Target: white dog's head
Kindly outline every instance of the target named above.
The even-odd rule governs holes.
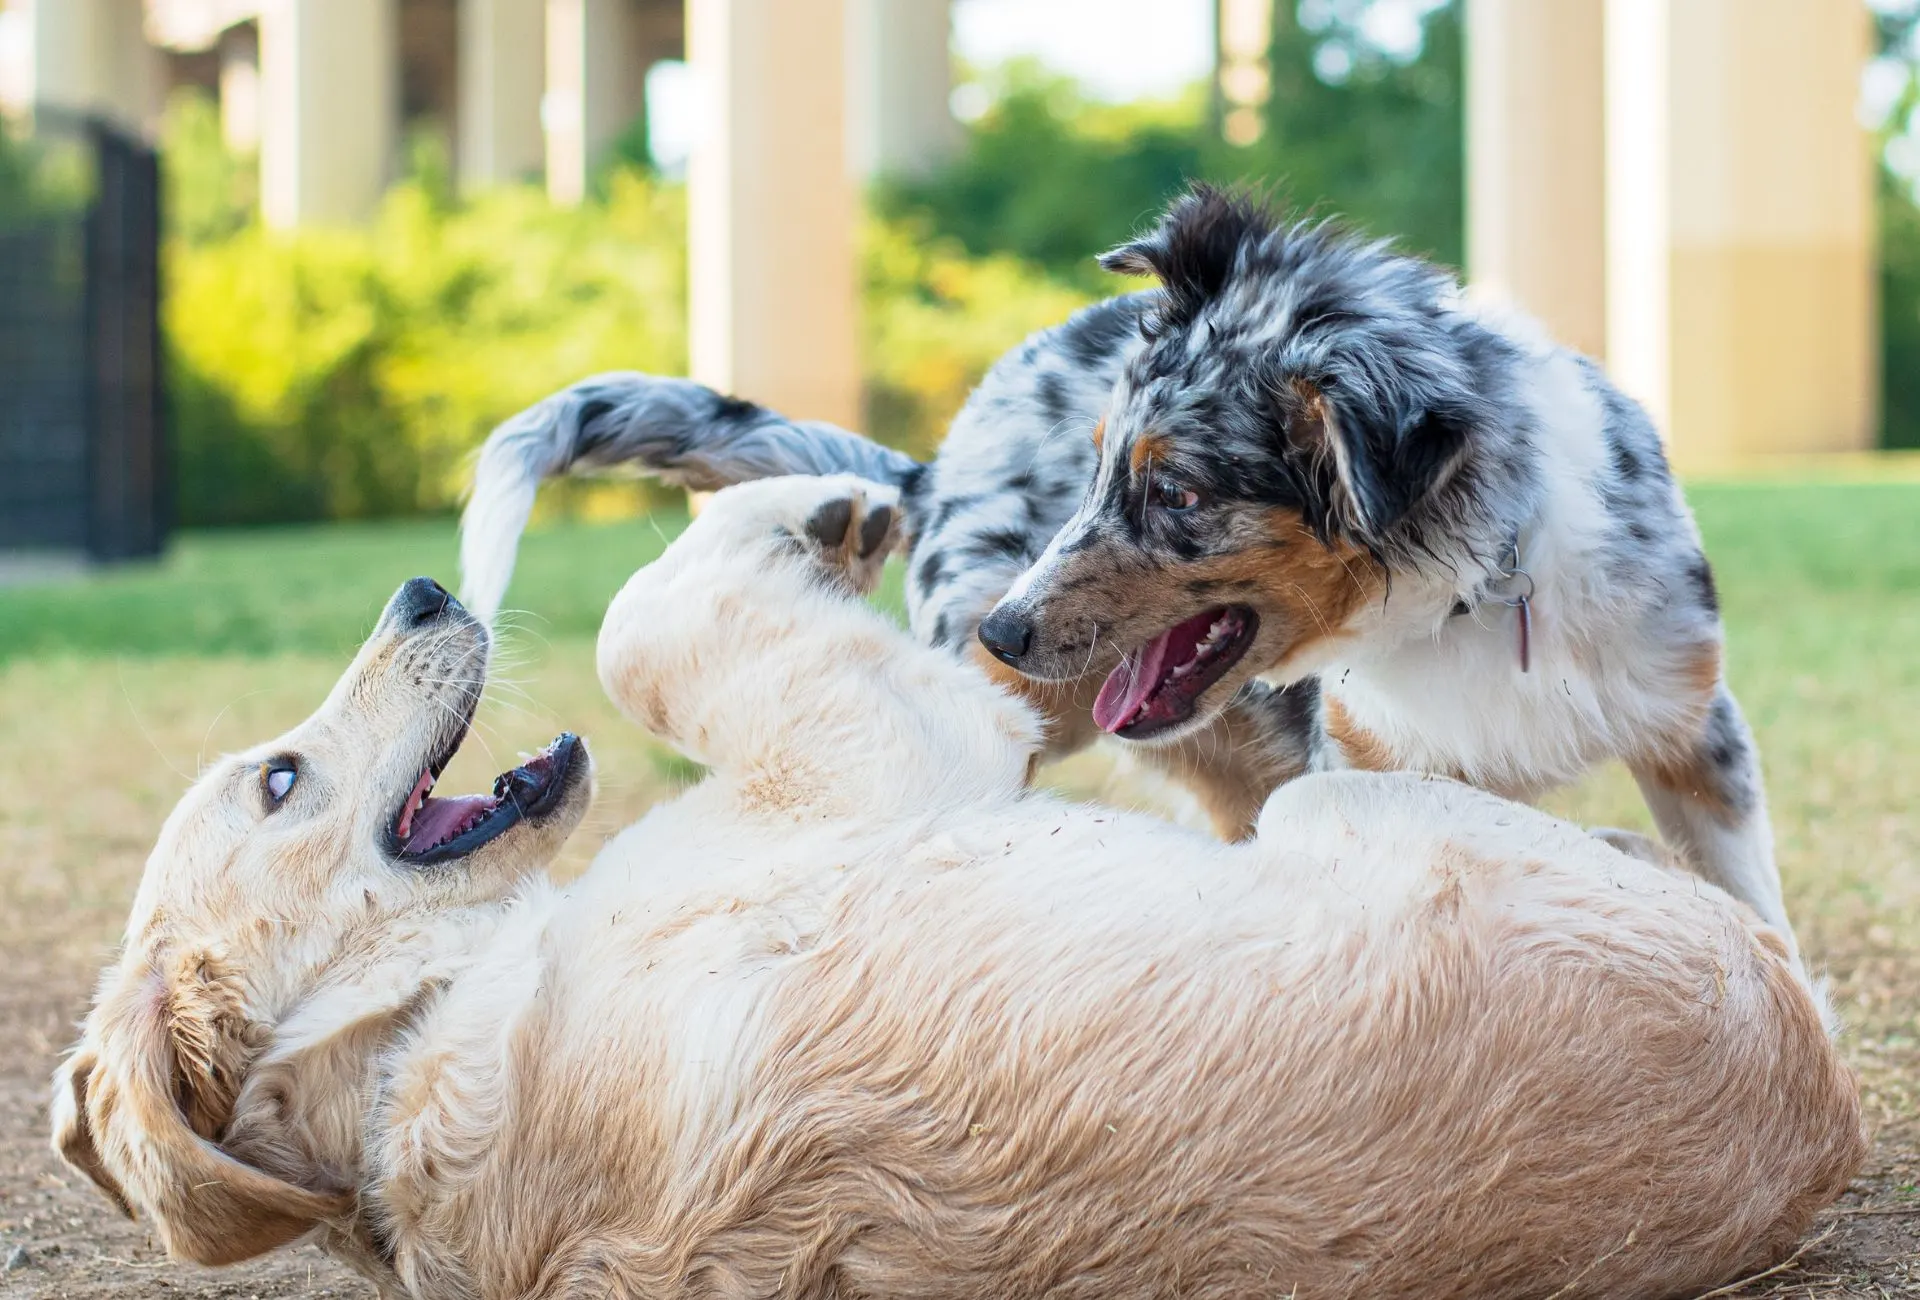
[[[490,794],[438,799],[429,791],[465,736],[486,679],[487,631],[435,582],[415,578],[396,592],[369,640],[319,710],[289,734],[210,766],[168,817],[145,870],[118,962],[104,973],[80,1043],[54,1078],[54,1147],[124,1207],[149,1213],[171,1252],[204,1263],[232,1262],[283,1244],[351,1208],[351,1188],[320,1175],[299,1186],[222,1150],[244,1077],[279,1023],[334,967],[371,960],[406,917],[501,900],[529,874],[546,866],[578,823],[591,797],[591,762],[578,738],[564,734],[542,753],[498,778]]]

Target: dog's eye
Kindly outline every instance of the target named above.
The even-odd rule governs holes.
[[[1164,509],[1179,512],[1193,509],[1199,502],[1199,495],[1175,482],[1164,478],[1155,478],[1150,491],[1154,504]]]
[[[276,804],[283,800],[294,786],[297,778],[297,771],[292,765],[282,761],[275,761],[263,765],[262,776],[264,786],[270,800]]]

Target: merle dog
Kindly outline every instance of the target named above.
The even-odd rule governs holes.
[[[1546,339],[1531,322],[1468,301],[1447,272],[1324,223],[1285,223],[1242,196],[1199,187],[1175,203],[1155,230],[1103,258],[1108,269],[1156,277],[1160,287],[1103,302],[1026,341],[991,369],[928,464],[829,425],[799,422],[686,381],[623,372],[586,379],[503,424],[486,444],[463,529],[468,596],[485,616],[498,609],[537,482],[550,475],[629,461],[692,489],[787,473],[852,472],[902,489],[911,627],[925,642],[978,656],[1044,711],[1055,754],[1110,732],[1190,785],[1225,835],[1245,836],[1271,790],[1305,770],[1424,769],[1524,800],[1617,756],[1631,769],[1665,838],[1705,877],[1751,905],[1790,942],[1754,743],[1723,677],[1722,632],[1711,569],[1650,420],[1591,361]]]

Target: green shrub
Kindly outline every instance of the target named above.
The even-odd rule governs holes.
[[[956,239],[934,237],[912,220],[868,222],[864,248],[863,346],[868,430],[883,440],[923,457],[935,449],[952,417],[988,367],[1013,344],[1034,330],[1058,323],[1096,295],[1051,280],[1008,253],[969,257]]]
[[[1203,99],[1199,91],[1180,103],[1109,106],[1088,102],[1072,82],[1026,61],[1009,65],[994,78],[993,107],[969,130],[964,151],[948,166],[928,178],[883,182],[876,194],[883,214],[953,240],[973,256],[1010,254],[1042,266],[1055,277],[1097,292],[1106,283],[1092,259],[1137,232],[1194,177],[1207,175]]]
[[[680,374],[685,369],[683,203],[677,193],[626,173],[612,179],[605,202],[570,211],[554,208],[532,188],[503,189],[467,205],[443,209],[415,182],[396,187],[369,229],[268,232],[253,224],[226,238],[170,243],[164,325],[169,343],[182,522],[202,524],[381,516],[447,508],[457,499],[465,459],[496,421],[587,373],[619,367]]]
[[[191,244],[232,236],[253,221],[258,199],[258,170],[256,157],[231,153],[225,146],[217,103],[198,88],[182,88],[169,97],[163,123],[163,213],[170,234]]]
[[[499,420],[584,375],[611,368],[686,373],[684,191],[629,165],[608,169],[588,204],[560,210],[535,186],[506,187],[465,202],[454,200],[429,143],[412,149],[414,178],[395,187],[368,228],[266,232],[253,217],[253,164],[226,155],[209,105],[191,96],[172,105],[166,143],[170,223],[163,325],[168,349],[180,520],[190,525],[247,524],[440,512],[456,505],[470,454]],[[870,427],[877,435],[925,454],[989,364],[1031,330],[1057,322],[1089,299],[1086,290],[1061,284],[1007,253],[970,258],[955,238],[934,236],[914,220],[876,220],[867,225],[862,322]],[[589,509],[608,498],[577,488],[548,495]]]
[[[1905,187],[1882,175],[1878,207],[1881,295],[1882,445],[1891,448],[1920,448],[1920,210]]]
[[[889,217],[919,219],[933,232],[954,237],[972,254],[1013,253],[1093,292],[1111,290],[1091,260],[1140,230],[1192,179],[1254,185],[1291,207],[1339,215],[1353,224],[1456,266],[1464,259],[1463,72],[1458,6],[1446,3],[1423,16],[1421,45],[1413,57],[1390,57],[1368,46],[1354,19],[1335,4],[1311,30],[1292,17],[1295,4],[1276,4],[1265,133],[1244,148],[1226,145],[1211,124],[1203,86],[1173,101],[1108,106],[1087,100],[1071,82],[1029,63],[1014,63],[989,78],[992,108],[968,131],[967,145],[956,162],[929,178],[891,181],[879,189],[881,208]],[[1343,52],[1348,68],[1336,84],[1316,73],[1316,57],[1331,45]]]

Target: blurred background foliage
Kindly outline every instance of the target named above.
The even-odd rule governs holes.
[[[648,170],[641,145],[617,150],[582,207],[558,210],[533,186],[456,198],[444,157],[424,135],[376,222],[366,229],[269,234],[256,223],[254,164],[225,151],[212,104],[187,94],[171,105],[164,144],[169,220],[166,317],[181,523],[196,525],[372,517],[451,510],[457,502],[467,456],[498,419],[596,369],[685,372],[684,194]],[[919,454],[928,453],[982,371],[1019,337],[1125,285],[1095,268],[1092,257],[1140,230],[1190,178],[1254,184],[1292,208],[1329,214],[1456,266],[1463,249],[1462,66],[1458,5],[1433,0],[1415,38],[1387,50],[1367,41],[1354,0],[1300,0],[1275,23],[1272,94],[1261,139],[1237,148],[1222,141],[1204,85],[1172,101],[1106,105],[1032,63],[975,72],[989,93],[958,158],[933,176],[881,183],[872,191],[863,254],[868,431]],[[1881,195],[1887,444],[1920,443],[1920,236],[1914,184],[1890,163]],[[1881,16],[1882,63],[1909,70],[1920,47],[1912,13],[1892,8]],[[1920,93],[1910,74],[1884,107],[1882,130],[1890,143],[1905,133]],[[0,208],[32,187],[6,183],[18,163],[0,154]]]
[[[1459,267],[1463,259],[1464,219],[1461,33],[1455,6],[1430,9],[1415,40],[1390,51],[1369,42],[1358,23],[1365,6],[1330,0],[1302,0],[1298,20],[1276,22],[1271,57],[1272,90],[1261,139],[1247,146],[1228,145],[1212,127],[1205,86],[1174,102],[1108,105],[1087,100],[1072,83],[1024,61],[981,75],[993,106],[969,127],[968,147],[956,162],[927,180],[882,184],[875,197],[882,214],[920,214],[975,255],[1012,252],[1057,278],[1097,293],[1112,291],[1090,259],[1139,230],[1192,177],[1250,185],[1270,193],[1283,208],[1336,214],[1360,229],[1394,237],[1402,246]]]
[[[1880,131],[1882,163],[1877,206],[1880,242],[1882,336],[1882,444],[1888,447],[1920,448],[1920,32],[1920,5],[1913,0],[1874,0],[1879,51],[1862,82],[1862,112]]]

